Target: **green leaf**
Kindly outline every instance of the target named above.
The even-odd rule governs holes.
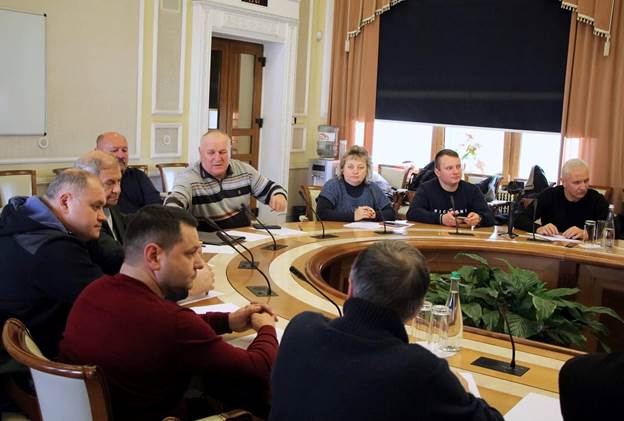
[[[558,288],[554,289],[548,290],[544,292],[545,295],[551,298],[568,296],[573,295],[579,292],[581,290],[578,288]]]
[[[536,316],[538,321],[546,320],[553,314],[557,306],[557,304],[551,300],[547,299],[537,296],[532,293],[528,294],[532,296],[532,301],[534,306],[536,310]]]
[[[610,316],[618,320],[619,321],[624,323],[624,321],[620,315],[610,308],[601,306],[594,306],[592,307],[588,307],[584,310],[588,313],[601,314],[605,314]]]
[[[484,323],[484,327],[488,330],[493,331],[500,331],[499,322],[500,324],[500,313],[496,310],[492,310],[484,308],[482,310],[482,319]]]
[[[538,326],[536,322],[526,319],[519,315],[511,312],[507,314],[507,318],[509,323],[509,328],[512,335],[525,338],[535,335],[539,332]]]
[[[487,260],[480,256],[476,254],[468,253],[460,252],[462,253],[457,253],[454,258],[463,257],[467,257],[471,259],[479,262],[483,265],[489,267],[489,264]]]
[[[462,312],[471,319],[472,319],[476,326],[480,325],[481,318],[482,314],[482,306],[477,303],[466,303],[462,305]]]

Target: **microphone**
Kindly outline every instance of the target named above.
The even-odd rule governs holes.
[[[548,243],[549,241],[542,239],[540,239],[536,238],[535,233],[536,235],[535,220],[537,219],[536,214],[538,204],[538,200],[537,196],[534,200],[533,205],[533,216],[531,226],[532,224],[532,237],[527,239],[529,240],[527,241],[543,242]]]
[[[255,295],[259,297],[264,297],[277,296],[277,294],[272,291],[270,283],[266,275],[258,266],[258,262],[255,261],[253,254],[248,248],[241,243],[237,243],[240,245],[249,253],[251,259],[246,256],[239,250],[235,247],[236,240],[219,226],[211,218],[205,217],[198,217],[203,221],[209,224],[212,228],[216,229],[217,234],[224,243],[236,251],[245,261],[239,263],[239,269],[254,269],[261,274],[267,285],[266,287],[256,286],[247,286],[248,289]]]
[[[456,211],[455,203],[453,195],[450,195],[451,207],[452,207],[451,211],[453,212],[453,216],[455,221],[455,228],[456,228],[454,232],[449,232],[450,235],[458,235],[471,236],[475,235],[473,233],[465,232],[460,232],[459,229],[459,225],[457,216],[455,211]]]
[[[497,300],[497,306],[499,314],[501,315],[507,328],[512,349],[512,354],[511,361],[508,363],[486,357],[479,357],[470,364],[513,375],[520,377],[525,374],[530,368],[516,365],[516,361],[515,359],[516,355],[515,342],[511,333],[507,316],[507,307],[503,299],[503,303]]]
[[[216,230],[217,236],[227,245],[234,249],[239,255],[245,259],[245,261],[239,264],[239,268],[244,269],[256,269],[258,265],[254,258],[253,253],[243,244],[235,239],[218,225],[217,223],[210,218],[206,217],[198,217],[198,219],[206,223]],[[242,248],[250,254],[250,259],[246,256],[236,248],[234,244],[239,244]]]
[[[288,246],[283,244],[277,245],[275,238],[271,232],[262,221],[260,221],[258,217],[255,216],[245,204],[241,204],[241,209],[251,220],[255,219],[260,225],[270,236],[272,240],[273,244],[269,246],[262,247],[262,249],[266,249],[277,250]]]
[[[296,267],[292,266],[290,266],[289,271],[294,275],[311,286],[320,294],[332,304],[336,307],[337,310],[340,317],[342,317],[342,312],[339,306],[330,298],[324,293],[315,285],[307,279],[304,274],[299,271]]]
[[[369,184],[365,184],[371,196],[373,203],[373,207],[376,213],[380,215],[382,222],[383,226],[383,230],[374,231],[376,232],[374,233],[381,234],[393,234],[393,231],[388,232],[387,230],[387,226],[385,218],[382,211],[378,209],[377,204],[371,187]]]
[[[332,238],[336,238],[337,236],[336,235],[328,234],[325,233],[325,227],[323,222],[314,208],[311,204],[310,202],[305,196],[301,190],[299,190],[299,194],[302,198],[306,204],[309,209],[312,210],[313,213],[321,224],[322,230],[322,235],[311,236],[311,238],[320,239]]]

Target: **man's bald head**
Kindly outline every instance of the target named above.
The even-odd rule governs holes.
[[[96,150],[104,151],[112,154],[118,160],[122,173],[126,170],[128,163],[128,143],[126,138],[122,134],[115,132],[104,132],[97,137],[96,144]]]

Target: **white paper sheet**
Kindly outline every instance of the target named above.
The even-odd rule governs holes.
[[[235,311],[240,308],[234,304],[228,303],[223,304],[219,304],[202,306],[192,307],[191,308],[195,313],[200,314],[204,314],[208,312],[231,312]]]
[[[535,237],[540,239],[549,241],[554,242],[560,242],[579,243],[583,243],[583,241],[582,240],[570,239],[566,238],[561,235],[549,236],[538,234],[536,232]]]
[[[256,332],[248,335],[240,337],[236,337],[226,341],[234,346],[245,349],[247,349],[256,336]],[[280,328],[276,328],[278,342],[282,342],[281,341],[284,331]]]
[[[279,229],[272,229],[268,230],[275,236],[277,237],[281,237],[300,236],[306,234],[305,232],[288,228],[283,227]],[[256,230],[258,231],[262,231],[266,232],[267,231],[261,230]]]
[[[504,417],[506,421],[563,421],[560,408],[560,404],[558,399],[553,398],[535,393],[529,393],[514,406]]]
[[[464,372],[459,372],[459,373],[466,381],[468,385],[469,392],[475,396],[480,398],[481,397],[480,392],[477,386],[476,382],[472,373]]]
[[[260,234],[243,231],[238,231],[234,230],[232,231],[229,230],[226,232],[232,236],[237,236],[244,237],[246,242],[247,241],[251,242],[255,241],[264,240],[269,238],[271,237],[267,234]]]
[[[206,295],[194,297],[191,297],[178,301],[177,304],[182,305],[187,305],[199,301],[220,296],[224,294],[223,292],[215,290],[211,290]]]
[[[226,245],[222,245],[218,246],[218,245],[203,244],[202,247],[202,253],[207,254],[205,253],[216,254],[234,254],[236,253],[231,247]]]

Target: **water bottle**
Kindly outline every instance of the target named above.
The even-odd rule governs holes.
[[[451,352],[458,352],[461,348],[461,343],[463,336],[463,320],[460,300],[459,285],[461,278],[458,272],[452,272],[450,278],[450,289],[446,304],[450,311],[448,322],[448,338],[444,351]]]
[[[603,242],[605,250],[609,250],[613,249],[614,245],[615,235],[615,224],[614,220],[615,218],[614,205],[610,203],[609,210],[608,217],[607,217],[603,234]]]

